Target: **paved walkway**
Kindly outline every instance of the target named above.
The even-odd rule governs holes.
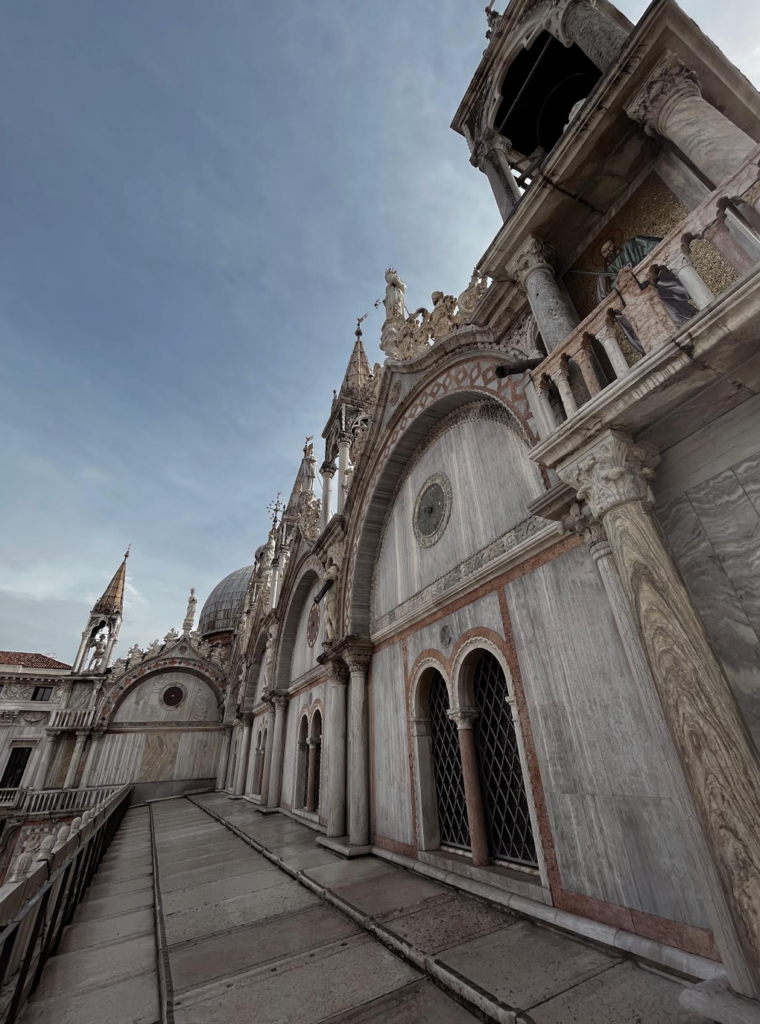
[[[158,803],[129,812],[57,954],[48,963],[39,989],[24,1013],[23,1024],[155,1024],[160,1021],[156,948],[167,998],[167,1020],[182,1024],[244,1023],[311,1024],[329,1019],[332,1024],[476,1024],[471,1008],[507,1024],[698,1024],[677,1006],[681,986],[607,952],[517,918],[502,909],[374,857],[347,861],[316,845],[314,831],[282,814],[260,815],[250,802],[212,794]],[[155,908],[149,822],[153,820],[157,871]]]

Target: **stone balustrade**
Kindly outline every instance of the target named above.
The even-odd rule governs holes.
[[[109,799],[123,787],[116,786],[91,787],[80,789],[63,789],[32,791],[25,793],[17,808],[22,814],[36,815],[78,813],[98,807]]]
[[[623,314],[631,324],[646,354],[659,347],[678,329],[668,313],[655,285],[663,268],[671,270],[683,285],[697,313],[716,298],[690,259],[690,246],[695,239],[707,239],[737,272],[743,274],[755,264],[735,240],[727,225],[729,213],[739,214],[756,233],[760,222],[756,222],[755,206],[760,192],[760,149],[759,145],[747,156],[738,169],[685,218],[651,253],[634,268],[626,268],[618,274],[615,289],[529,374],[537,392],[541,419],[539,432],[543,439],[576,414],[579,408],[612,383],[597,372],[601,350],[606,354],[616,380],[625,376],[631,368],[618,339],[617,317]],[[549,394],[555,389],[564,414],[558,421],[556,400],[553,405]]]
[[[86,710],[66,709],[54,712],[50,718],[49,728],[63,730],[80,730],[91,729],[95,725],[96,719],[96,710]]]

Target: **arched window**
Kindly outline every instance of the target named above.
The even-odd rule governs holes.
[[[308,718],[305,713],[300,720],[297,748],[296,754],[294,808],[305,808],[307,799],[309,757],[308,752]]]
[[[261,795],[264,768],[266,752],[267,732],[266,727],[259,732],[259,749],[258,762],[256,776],[256,783],[255,794]]]
[[[449,700],[446,684],[440,672],[434,670],[429,686],[429,708],[432,751],[441,844],[470,849],[470,840],[463,773],[457,726],[448,716]]]
[[[310,782],[307,786],[307,810],[313,812],[318,811],[320,798],[321,754],[322,732],[322,717],[318,708],[314,713],[311,726],[309,754]]]
[[[490,853],[492,857],[537,867],[537,859],[516,734],[504,671],[493,653],[484,650],[476,664],[472,680],[474,702],[479,712],[474,724],[478,763]]]

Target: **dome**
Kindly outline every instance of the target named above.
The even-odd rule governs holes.
[[[207,599],[201,612],[199,623],[199,630],[203,637],[217,632],[234,630],[240,612],[244,603],[246,591],[255,566],[248,565],[231,573],[216,585]]]

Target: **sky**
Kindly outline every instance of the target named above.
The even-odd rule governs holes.
[[[368,312],[364,338],[371,362],[382,359],[377,344],[382,317],[372,306],[384,293],[384,269],[392,264],[406,281],[409,309],[427,303],[432,290],[459,293],[501,223],[486,178],[469,165],[466,143],[448,127],[485,47],[484,0],[129,0],[0,0],[0,577],[0,649],[45,652],[72,661],[88,612],[132,543],[124,620],[117,654],[180,627],[191,585],[202,603],[219,579],[248,563],[267,535],[267,503],[292,487],[306,434],[320,437],[353,344],[356,318]],[[685,9],[757,85],[760,81],[760,6],[740,0],[686,0]],[[635,22],[646,4],[625,0],[619,5]]]

